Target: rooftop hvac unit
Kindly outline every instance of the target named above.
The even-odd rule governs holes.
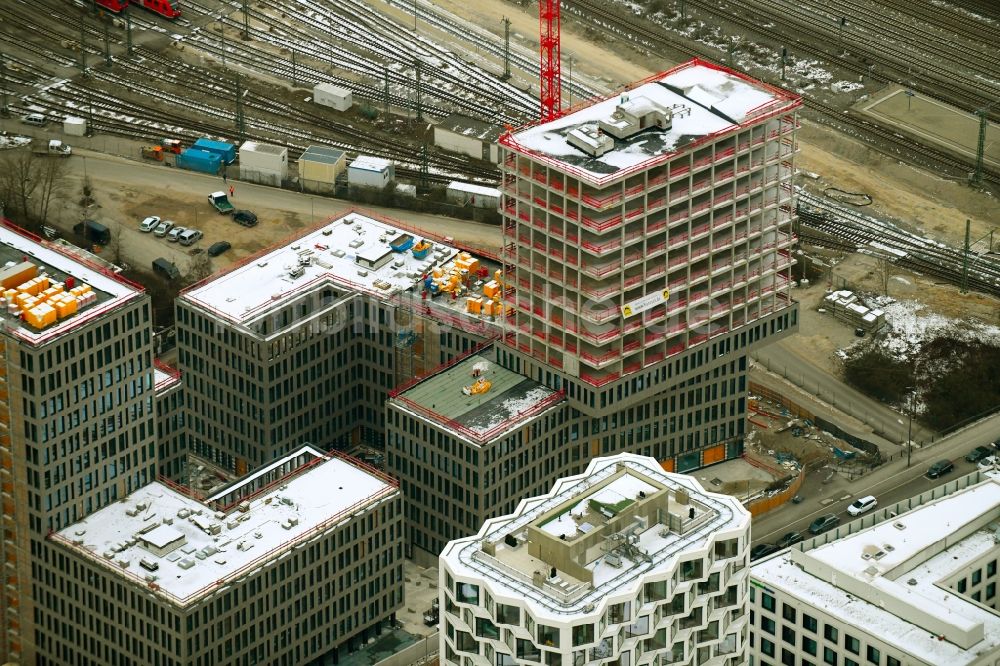
[[[291,279],[296,279],[303,276],[305,271],[304,272],[304,267],[300,266],[296,266],[289,270],[288,275]]]
[[[131,507],[126,510],[126,515],[130,517],[135,517],[138,513],[138,509],[135,507]]]
[[[185,558],[178,562],[178,567],[184,570],[188,570],[195,566],[195,561],[189,558]]]
[[[341,258],[345,257],[347,253],[343,250],[338,248],[330,252],[336,257]]]
[[[215,519],[219,520],[223,520],[225,517],[225,513],[221,511],[218,511],[214,513],[214,515]]]
[[[139,563],[141,567],[149,571],[157,571],[160,565],[156,562],[147,558],[142,558]]]
[[[250,507],[250,505],[249,501],[243,501],[238,504],[238,510],[245,513],[245,512],[249,511]]]
[[[242,541],[237,544],[237,550],[244,552],[254,547],[254,545],[252,542]]]
[[[232,530],[239,526],[239,520],[235,519],[233,519],[228,521],[227,520],[226,525],[227,529]]]
[[[622,561],[620,556],[616,553],[607,553],[604,559],[605,563],[612,567],[619,568],[622,566]]]
[[[330,236],[332,233],[332,229],[327,228],[327,229],[322,230],[321,234],[325,236]]]

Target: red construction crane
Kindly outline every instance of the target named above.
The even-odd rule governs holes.
[[[554,119],[561,115],[561,69],[560,46],[560,0],[539,0],[540,38],[540,91],[541,119],[545,121]]]

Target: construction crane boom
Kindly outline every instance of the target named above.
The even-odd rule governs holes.
[[[561,68],[560,45],[560,0],[539,0],[540,40],[540,108],[542,120],[551,120],[561,115]]]

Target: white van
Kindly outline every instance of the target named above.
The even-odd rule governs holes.
[[[32,113],[22,117],[22,122],[25,124],[42,127],[48,123],[47,118],[44,114],[38,113]]]

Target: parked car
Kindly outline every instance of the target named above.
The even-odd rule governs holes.
[[[188,228],[178,235],[178,239],[179,243],[184,246],[188,246],[192,245],[202,238],[203,234],[200,230]]]
[[[160,222],[154,230],[153,234],[158,237],[163,237],[167,235],[171,230],[174,226],[174,222],[167,220]]]
[[[774,544],[779,548],[785,548],[801,542],[805,539],[800,532],[793,531],[785,534]]]
[[[994,469],[1000,462],[1000,458],[994,454],[983,459],[978,462],[978,467],[980,471],[986,471]]]
[[[243,226],[250,227],[255,226],[258,222],[258,218],[252,211],[246,210],[238,210],[233,213],[233,219],[235,221]]]
[[[977,463],[985,458],[990,456],[991,452],[990,449],[985,446],[978,446],[967,454],[965,457],[966,462]]]
[[[954,470],[954,464],[949,460],[941,460],[931,465],[926,474],[927,477],[931,479],[935,479]]]
[[[160,222],[161,218],[157,216],[149,216],[140,222],[139,229],[142,232],[152,232],[157,226]]]
[[[818,518],[811,523],[808,529],[811,534],[817,535],[835,526],[839,525],[840,519],[836,514],[827,514]]]
[[[31,113],[22,117],[22,122],[25,124],[42,127],[46,125],[48,121],[47,117],[41,113]]]
[[[848,507],[847,512],[852,516],[858,516],[874,508],[877,504],[877,499],[873,496],[868,495],[857,500]]]
[[[779,549],[776,545],[767,543],[762,543],[753,547],[750,552],[750,556],[751,560],[759,559],[778,551]]]
[[[180,235],[187,229],[180,226],[174,226],[169,232],[166,237],[168,241],[173,242],[178,242]]]
[[[212,257],[216,257],[222,254],[227,251],[231,248],[231,244],[227,241],[220,241],[211,245],[207,251],[208,256]]]
[[[170,280],[176,279],[180,277],[180,273],[175,264],[164,258],[161,257],[154,260],[152,263],[153,268],[156,273]]]

